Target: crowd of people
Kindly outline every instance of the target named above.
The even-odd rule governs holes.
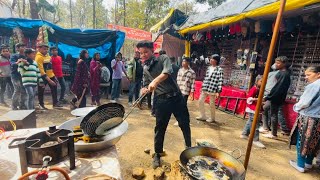
[[[163,145],[165,134],[172,113],[177,121],[176,125],[180,127],[184,137],[186,147],[191,147],[191,139],[190,118],[187,104],[190,97],[194,100],[196,73],[190,66],[192,59],[188,57],[182,57],[181,67],[177,66],[175,58],[170,58],[163,49],[157,56],[153,50],[153,43],[149,41],[142,41],[137,44],[137,49],[132,60],[128,61],[125,65],[122,61],[122,53],[117,53],[111,62],[112,76],[108,68],[103,64],[99,53],[95,53],[88,67],[86,60],[90,58],[87,50],[81,51],[77,62],[75,76],[70,91],[74,96],[70,102],[73,108],[86,107],[86,95],[90,93],[92,106],[101,106],[100,95],[100,83],[107,83],[112,78],[111,103],[119,102],[122,78],[124,74],[130,83],[129,88],[128,105],[132,106],[139,97],[147,94],[148,103],[151,110],[151,114],[156,117],[154,144],[155,153],[153,161],[154,169],[161,165],[160,157],[163,152]],[[69,101],[65,100],[66,84],[62,69],[62,59],[58,54],[58,49],[44,44],[37,45],[38,51],[28,48],[24,44],[18,43],[15,48],[17,53],[10,56],[9,46],[1,45],[0,70],[0,105],[8,106],[4,98],[6,90],[8,96],[12,101],[11,106],[12,110],[25,109],[35,109],[35,95],[38,91],[39,109],[46,109],[44,102],[44,94],[46,85],[50,87],[53,108],[58,108]],[[259,139],[259,134],[263,133],[266,138],[276,139],[277,135],[279,122],[282,134],[289,135],[290,133],[283,116],[282,108],[285,101],[290,84],[291,75],[288,57],[282,56],[276,58],[272,67],[273,71],[269,73],[263,99],[263,106],[261,112],[256,112],[257,100],[262,81],[261,75],[256,77],[255,85],[248,91],[246,112],[249,117],[239,138],[248,139],[251,130],[254,114],[258,113],[263,116],[258,121],[261,126],[256,128],[253,144],[260,148],[267,148]],[[300,172],[304,172],[312,167],[312,161],[320,149],[320,67],[310,67],[305,70],[306,79],[309,83],[299,101],[293,108],[299,115],[295,125],[291,132],[290,139],[290,145],[297,145],[297,160],[289,163]],[[223,69],[219,66],[221,58],[217,53],[209,57],[209,66],[206,71],[201,90],[199,101],[199,115],[196,120],[212,123],[216,121],[215,108],[215,102],[220,96],[223,83]],[[208,96],[210,100],[210,114],[207,118],[205,111],[205,101]],[[59,99],[57,89],[58,83],[61,88]],[[50,49],[51,57],[47,54]]]

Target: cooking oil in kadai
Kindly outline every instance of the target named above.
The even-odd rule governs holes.
[[[204,156],[195,156],[188,161],[187,166],[187,170],[195,177],[200,180],[231,180],[232,176],[231,172],[218,161],[212,158]]]

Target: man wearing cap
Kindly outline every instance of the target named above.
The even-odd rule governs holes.
[[[153,159],[153,168],[155,169],[161,166],[161,162],[160,158],[163,151],[164,139],[166,130],[172,114],[174,115],[178,122],[179,126],[183,133],[184,138],[186,147],[191,147],[191,141],[190,118],[187,106],[177,85],[170,74],[172,73],[172,68],[170,60],[168,56],[164,54],[156,58],[153,53],[153,42],[147,41],[141,41],[136,45],[139,50],[141,59],[144,61],[144,65],[143,69],[144,75],[144,86],[145,86],[142,90],[142,94],[145,94],[149,92],[154,92],[154,103],[156,120],[155,131],[154,143],[155,153]]]
[[[215,102],[216,98],[219,98],[219,95],[222,90],[223,76],[223,69],[219,66],[218,66],[220,62],[220,56],[217,54],[215,54],[210,57],[210,62],[211,66],[209,66],[206,72],[206,75],[203,82],[202,87],[202,91],[200,96],[199,103],[200,116],[196,118],[197,120],[202,121],[206,121],[210,123],[214,122],[215,120]],[[210,96],[210,113],[211,113],[209,118],[206,117],[204,103],[205,105],[205,100],[207,96]]]
[[[48,109],[44,106],[44,93],[46,85],[49,84],[50,89],[51,91],[53,103],[53,107],[55,108],[62,107],[58,102],[57,97],[57,81],[52,69],[51,58],[48,54],[48,50],[49,46],[43,43],[38,46],[38,51],[36,55],[35,60],[37,62],[40,73],[42,78],[44,82],[44,86],[38,86],[38,93],[39,107],[44,110]]]
[[[25,60],[26,58],[24,53],[26,45],[22,43],[17,43],[15,47],[15,49],[17,53],[11,56],[10,60],[11,66],[11,80],[13,84],[14,90],[12,98],[12,110],[18,110],[18,106],[20,110],[27,109],[26,104],[27,100],[26,97],[26,91],[22,84],[22,81],[20,73],[18,71],[18,61],[21,60]]]
[[[112,77],[112,81],[111,102],[115,103],[118,99],[120,95],[120,89],[122,77],[122,72],[124,72],[127,78],[128,77],[126,71],[124,65],[122,61],[122,54],[119,52],[118,52],[115,57],[116,58],[111,61],[111,65],[113,72]]]

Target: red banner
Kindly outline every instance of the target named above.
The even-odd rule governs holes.
[[[136,40],[139,41],[143,40],[147,40],[151,41],[152,40],[152,36],[151,32],[148,32],[143,30],[137,29],[121,26],[119,25],[107,24],[107,29],[118,30],[125,32],[126,36],[126,39]]]

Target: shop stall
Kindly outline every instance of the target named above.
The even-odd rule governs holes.
[[[201,86],[209,61],[208,57],[213,54],[220,54],[222,60],[220,65],[224,70],[224,84],[220,100],[215,101],[222,109],[235,112],[238,114],[243,114],[245,109],[246,103],[245,99],[247,90],[251,87],[256,76],[263,75],[264,64],[268,53],[270,40],[273,32],[274,18],[279,8],[279,1],[271,0],[264,1],[250,0],[238,1],[240,0],[233,0],[206,12],[190,16],[187,20],[180,28],[180,33],[184,35],[186,39],[186,46],[190,46],[185,53],[193,59],[193,63],[192,67],[195,71],[197,75],[196,90],[196,99],[200,93]],[[292,80],[284,109],[284,114],[290,128],[292,127],[297,115],[293,112],[292,107],[302,93],[305,86],[304,75],[303,73],[305,68],[312,65],[320,65],[320,60],[319,51],[320,47],[319,32],[319,24],[317,20],[320,17],[319,12],[320,6],[318,1],[309,1],[287,0],[286,9],[280,30],[280,35],[277,42],[275,56],[287,56],[290,60],[292,67]]]

